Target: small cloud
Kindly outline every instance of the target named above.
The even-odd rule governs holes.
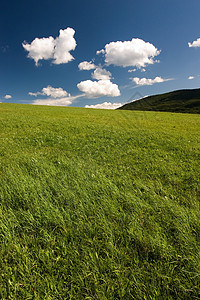
[[[196,77],[192,76],[189,76],[188,79],[190,80],[192,80]]]
[[[157,49],[154,45],[141,39],[137,38],[134,38],[130,41],[125,41],[109,42],[111,43],[105,45],[105,49],[96,52],[98,54],[102,53],[105,54],[105,61],[107,65],[112,65],[124,67],[128,67],[130,66],[139,68],[144,67],[149,64],[153,64],[158,61],[154,61],[154,57],[158,56],[159,55],[161,51]]]
[[[42,95],[51,97],[55,98],[68,97],[70,96],[70,94],[66,92],[66,91],[61,88],[54,88],[49,85],[50,86],[46,86],[48,87],[42,89],[42,92],[35,92],[37,93],[29,92],[30,97],[31,96],[33,96],[37,97],[38,95]]]
[[[105,96],[115,97],[120,96],[120,91],[117,84],[113,84],[110,80],[101,80],[97,81],[85,80],[87,81],[83,81],[78,84],[77,85],[78,89],[85,94],[86,97],[91,98],[96,98],[100,97]]]
[[[142,67],[141,72],[146,72],[146,70],[147,69],[143,68]]]
[[[97,67],[93,73],[92,74],[92,78],[98,80],[110,80],[112,76],[112,74],[108,71],[104,69],[100,68],[102,67]]]
[[[120,103],[117,103],[106,102],[102,103],[94,105],[85,105],[85,108],[89,108],[100,109],[116,109],[122,106],[124,104]]]
[[[12,97],[12,96],[7,94],[7,95],[4,96],[5,99],[11,99]]]
[[[84,62],[79,63],[78,68],[81,70],[91,70],[96,68],[96,66],[92,61],[88,62],[86,61],[82,61]]]
[[[96,53],[97,55],[101,54],[105,54],[105,50],[103,48],[102,50],[96,51]]]
[[[137,69],[131,69],[133,70],[128,70],[129,73],[137,71]]]
[[[190,42],[188,43],[189,47],[200,47],[200,38],[198,38],[195,42],[194,40],[191,44]]]
[[[38,65],[39,60],[47,60],[52,59],[54,64],[58,64],[67,63],[75,58],[70,54],[70,51],[75,49],[76,47],[76,39],[75,41],[74,36],[75,32],[74,29],[68,27],[67,29],[61,30],[59,32],[59,36],[55,39],[51,36],[47,38],[36,38],[29,44],[26,42],[22,43],[23,48],[27,51],[28,51],[28,58],[30,58],[34,60],[36,65],[37,67]]]
[[[152,85],[156,83],[160,83],[171,80],[172,79],[164,79],[161,77],[157,77],[153,79],[144,78],[140,78],[136,77],[135,78],[131,78],[131,80],[135,83],[137,83],[135,84],[141,86],[148,85]]]
[[[35,92],[37,93],[31,92],[27,93],[31,96],[35,96],[35,97],[42,94],[41,92]]]

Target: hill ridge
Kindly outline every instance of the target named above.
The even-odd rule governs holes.
[[[153,111],[157,111],[187,113],[200,113],[200,88],[198,89],[188,89],[174,90],[174,91],[161,94],[152,95],[144,98],[133,101],[129,103],[125,104],[117,109],[124,110],[130,110]]]

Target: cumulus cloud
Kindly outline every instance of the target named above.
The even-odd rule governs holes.
[[[196,77],[192,76],[189,76],[188,79],[190,80],[192,80]]]
[[[85,80],[87,81],[83,81],[78,84],[77,85],[78,89],[82,92],[89,98],[96,98],[100,97],[105,96],[115,97],[120,96],[120,91],[117,84],[113,84],[110,80],[101,80],[97,81]]]
[[[70,95],[70,94],[66,92],[66,91],[61,88],[54,88],[49,85],[45,88],[43,88],[41,92],[37,92],[35,93],[29,92],[29,95],[34,96],[42,95],[47,96],[53,97],[54,98],[69,97]]]
[[[102,53],[105,54],[105,62],[109,65],[114,64],[112,65],[126,67],[130,66],[139,68],[144,67],[149,64],[155,64],[154,57],[158,55],[162,52],[158,50],[153,44],[149,43],[137,38],[133,38],[131,41],[127,41],[121,42],[123,41],[112,42],[108,44],[106,44],[105,49],[96,52],[98,54]]]
[[[109,71],[106,70],[101,68],[102,67],[97,67],[93,73],[92,74],[92,78],[98,80],[110,80],[112,75]]]
[[[66,92],[66,91],[61,88],[54,88],[50,86],[46,86],[48,87],[42,89],[42,93],[45,95],[50,96],[54,98],[64,97],[66,96],[70,96],[70,94]]]
[[[164,79],[161,77],[157,77],[153,79],[144,78],[140,78],[136,77],[135,78],[131,78],[132,81],[138,85],[142,86],[145,85],[152,85],[156,83],[161,83],[169,80],[171,79]]]
[[[7,95],[4,96],[5,99],[11,99],[12,97],[12,96],[7,94]]]
[[[80,63],[79,62],[78,68],[81,70],[91,70],[96,68],[96,65],[90,61],[91,62],[84,61]]]
[[[106,102],[102,103],[94,105],[85,105],[85,108],[89,108],[102,109],[116,109],[122,106],[124,104],[120,103],[117,103]]]
[[[36,65],[38,65],[38,61],[43,59],[45,60],[52,59],[53,57],[55,45],[55,41],[53,37],[50,36],[49,38],[37,38],[33,40],[31,44],[26,43],[26,42],[22,44],[22,45],[27,52],[28,50],[28,57],[34,59]]]
[[[29,45],[26,41],[22,45],[25,50],[28,51],[28,57],[34,60],[36,65],[38,65],[39,60],[47,60],[52,59],[54,64],[58,64],[67,63],[75,58],[70,54],[70,51],[75,49],[76,47],[76,39],[75,41],[74,36],[75,32],[74,29],[68,27],[67,29],[61,30],[59,32],[59,36],[55,39],[51,36],[47,38],[35,38]]]
[[[56,43],[54,55],[54,63],[57,64],[67,63],[75,58],[69,53],[70,51],[75,49],[76,47],[76,42],[74,38],[75,31],[71,28],[68,28],[64,30],[60,30],[60,33],[58,38],[56,38]]]
[[[188,43],[189,47],[200,47],[200,38],[198,38],[195,42],[194,40],[191,44],[190,42]]]

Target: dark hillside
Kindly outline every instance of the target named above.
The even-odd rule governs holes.
[[[194,89],[190,90],[180,90],[158,95],[151,96],[135,101],[126,104],[119,108],[117,109],[126,110],[130,110],[153,111],[163,111],[168,112],[191,113],[200,113],[200,89]]]

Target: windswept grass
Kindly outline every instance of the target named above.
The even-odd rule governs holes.
[[[0,104],[0,299],[75,299],[114,299],[200,299],[200,134],[200,115],[195,115],[147,112],[109,111],[74,108],[63,108],[7,104]]]

